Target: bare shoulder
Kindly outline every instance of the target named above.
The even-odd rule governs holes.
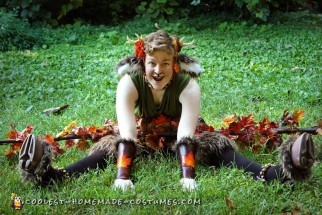
[[[130,76],[128,75],[124,75],[120,80],[118,84],[117,91],[118,98],[120,96],[131,97],[136,100],[138,96],[138,93],[134,84]]]
[[[182,92],[179,99],[181,101],[185,99],[199,99],[200,97],[201,92],[200,91],[200,87],[196,80],[192,79],[191,79],[187,86],[185,88]]]

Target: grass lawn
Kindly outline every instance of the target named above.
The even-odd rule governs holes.
[[[195,40],[195,48],[185,48],[181,51],[198,58],[205,69],[204,73],[198,81],[202,91],[202,103],[201,114],[208,124],[220,129],[223,118],[232,114],[243,115],[254,114],[256,122],[267,116],[272,121],[277,122],[286,108],[292,111],[299,109],[305,110],[304,118],[300,122],[301,127],[314,127],[321,118],[322,66],[322,19],[321,15],[293,14],[280,17],[280,21],[262,25],[245,22],[225,21],[224,17],[203,17],[160,25],[170,33],[185,37],[185,41]],[[268,187],[239,170],[224,168],[217,169],[199,165],[196,172],[199,189],[191,193],[182,191],[179,185],[180,173],[178,160],[160,154],[150,157],[137,159],[134,168],[135,189],[124,193],[111,189],[116,173],[115,165],[109,165],[105,171],[92,171],[69,181],[47,188],[38,188],[32,184],[23,182],[17,164],[17,155],[9,159],[3,154],[10,146],[0,146],[0,214],[16,214],[12,207],[10,198],[12,191],[22,198],[25,203],[21,212],[27,214],[204,214],[278,214],[282,213],[321,214],[322,177],[321,158],[322,136],[314,136],[317,157],[310,180],[292,186],[275,183]],[[0,52],[0,123],[1,139],[6,139],[5,134],[10,131],[10,121],[20,132],[29,124],[34,127],[33,133],[40,137],[47,133],[55,135],[71,122],[76,121],[79,126],[102,126],[106,118],[115,119],[115,91],[119,77],[115,71],[115,64],[122,58],[133,54],[133,46],[125,43],[127,34],[134,39],[136,33],[145,35],[156,30],[152,23],[142,20],[137,20],[117,26],[89,26],[78,23],[61,27],[56,29],[41,27],[30,29],[40,33],[45,41],[44,45],[29,50]],[[64,167],[84,157],[89,152],[75,149],[68,149],[60,142],[62,148],[66,149],[66,153],[58,156],[53,160],[54,166]],[[241,152],[259,163],[279,163],[277,151],[255,154],[249,149]],[[69,103],[69,108],[60,115],[44,115],[43,110]],[[235,210],[228,207],[225,199],[229,200],[236,206]]]

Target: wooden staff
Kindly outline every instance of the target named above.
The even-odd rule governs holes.
[[[278,133],[279,134],[283,134],[302,133],[306,132],[314,135],[318,134],[318,129],[322,129],[322,127],[315,127],[311,128],[281,128],[271,129],[274,131]],[[54,138],[54,141],[68,140],[73,139],[91,139],[91,135],[81,135],[81,136],[73,134],[69,134],[69,135]],[[161,137],[174,137],[178,134],[175,132],[161,132],[155,133],[143,132],[138,134],[139,137],[145,136],[149,134],[154,134]],[[21,140],[7,139],[5,140],[0,140],[0,146],[9,144],[14,143],[22,143],[22,141]],[[222,131],[220,130],[214,130],[215,133],[219,133]],[[237,134],[231,134],[234,135],[239,135]]]

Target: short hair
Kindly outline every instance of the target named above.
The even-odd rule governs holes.
[[[144,38],[144,50],[145,54],[150,54],[154,52],[155,51],[164,51],[169,54],[175,54],[175,49],[173,43],[173,38],[166,32],[162,30],[158,30],[158,31],[152,33],[148,35]]]

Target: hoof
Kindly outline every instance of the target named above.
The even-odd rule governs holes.
[[[291,149],[291,153],[292,161],[295,167],[299,169],[307,169],[311,168],[314,162],[314,144],[311,135],[307,133],[304,133],[298,137],[295,141]]]
[[[34,136],[36,135],[30,134],[25,140],[22,145],[22,147],[19,154],[19,167],[24,170],[29,172],[33,172],[38,166],[43,156],[43,147],[41,141]]]

